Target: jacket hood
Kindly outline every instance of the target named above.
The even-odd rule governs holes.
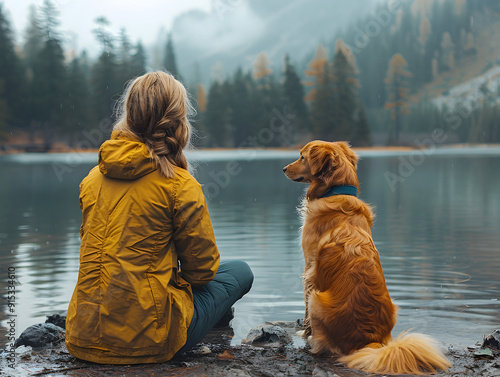
[[[121,179],[132,180],[139,178],[152,172],[157,169],[154,164],[149,152],[145,144],[141,142],[132,139],[123,132],[119,131],[114,131],[111,136],[110,140],[105,141],[101,146],[99,150],[99,169],[102,174],[108,177]]]

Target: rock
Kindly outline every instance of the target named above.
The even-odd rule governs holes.
[[[64,341],[65,337],[65,333],[64,329],[51,323],[45,323],[41,324],[36,324],[29,327],[23,332],[15,342],[15,347],[23,346],[30,346],[34,348],[39,348],[53,345]]]
[[[481,348],[474,351],[473,355],[478,358],[493,358],[494,356],[490,348]]]
[[[293,341],[290,335],[283,327],[279,326],[272,322],[267,322],[262,324],[257,327],[250,330],[246,338],[242,340],[242,343],[249,344],[276,343],[287,344]]]
[[[500,329],[496,329],[489,335],[485,338],[483,342],[482,347],[489,347],[494,349],[500,351]]]
[[[300,327],[296,322],[290,321],[267,321],[264,323],[284,328],[285,329],[291,329],[296,330],[298,326]]]
[[[315,377],[339,377],[337,374],[330,371],[324,369],[316,365],[312,373],[312,376]]]
[[[46,319],[45,323],[51,323],[55,325],[60,327],[65,330],[66,320],[66,316],[62,316],[58,314],[52,314],[54,315],[47,316],[47,321]]]
[[[251,377],[252,375],[247,372],[248,371],[241,369],[235,368],[231,370],[230,370],[229,374],[224,374],[227,375],[229,377]]]
[[[212,353],[211,349],[209,347],[202,345],[197,348],[193,349],[193,353],[201,355],[206,355]]]

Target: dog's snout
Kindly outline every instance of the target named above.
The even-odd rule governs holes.
[[[283,168],[283,172],[286,172],[287,171],[287,167],[286,166]]]

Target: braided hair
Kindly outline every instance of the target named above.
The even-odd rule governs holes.
[[[147,147],[153,160],[163,176],[172,177],[174,173],[174,165],[187,170],[188,164],[183,151],[189,144],[191,135],[191,127],[187,116],[195,112],[189,100],[187,92],[183,85],[171,75],[162,71],[148,73],[133,80],[125,91],[118,109],[119,118],[113,129],[126,132],[132,137],[144,143]]]

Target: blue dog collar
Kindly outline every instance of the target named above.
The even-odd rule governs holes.
[[[325,194],[320,197],[324,198],[337,195],[349,195],[357,197],[357,193],[358,191],[357,187],[350,185],[343,185],[339,186],[334,186],[327,190]]]

